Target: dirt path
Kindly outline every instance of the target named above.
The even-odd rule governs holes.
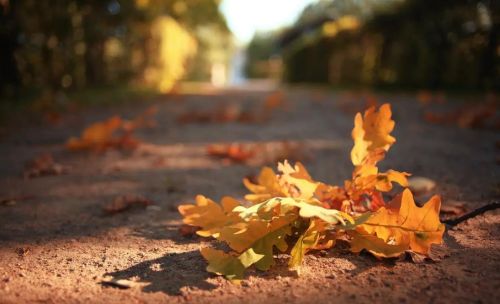
[[[258,124],[176,124],[175,117],[189,109],[209,109],[220,103],[235,103],[251,110],[261,103],[268,92],[235,91],[203,96],[190,95],[155,101],[160,107],[157,128],[139,131],[137,136],[147,144],[132,152],[109,151],[103,154],[69,153],[62,145],[69,136],[79,134],[88,123],[118,114],[131,118],[150,104],[139,104],[69,115],[58,126],[42,127],[32,125],[16,129],[0,141],[0,198],[34,196],[11,205],[0,205],[0,303],[46,302],[51,303],[145,303],[166,302],[221,303],[344,302],[423,303],[494,303],[500,296],[500,213],[489,212],[459,225],[446,233],[444,245],[433,247],[438,262],[418,264],[402,260],[379,261],[367,255],[358,256],[341,247],[307,256],[301,277],[287,270],[285,257],[278,259],[278,265],[268,272],[250,271],[242,286],[233,285],[222,278],[210,275],[204,269],[206,265],[197,250],[205,240],[181,237],[177,230],[181,222],[176,206],[200,193],[218,200],[225,194],[241,197],[246,193],[240,181],[245,175],[257,173],[260,164],[248,165],[228,164],[206,156],[205,144],[236,141],[275,143],[285,140],[301,144],[307,151],[306,167],[316,179],[338,184],[350,175],[349,151],[352,145],[350,137],[353,115],[343,105],[344,95],[295,89],[285,91],[289,109],[275,113],[269,122]],[[377,96],[377,99],[393,103],[397,142],[383,163],[383,169],[392,168],[431,178],[438,183],[433,193],[441,193],[445,201],[462,201],[470,209],[498,199],[500,168],[497,163],[499,150],[494,146],[498,138],[494,131],[432,125],[421,120],[422,109],[413,97],[401,95]],[[51,152],[58,162],[71,167],[69,174],[24,180],[21,176],[24,162],[44,152]],[[156,206],[104,217],[102,207],[117,196],[130,193],[143,195],[156,202]],[[105,275],[140,282],[130,289],[119,289],[99,284]]]

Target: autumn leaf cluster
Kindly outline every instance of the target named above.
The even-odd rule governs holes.
[[[267,166],[262,169],[255,184],[244,178],[243,183],[250,192],[242,202],[230,197],[225,197],[217,203],[201,195],[196,196],[196,203],[178,206],[185,224],[198,227],[197,234],[204,237],[212,237],[226,244],[228,251],[207,247],[201,248],[201,253],[208,262],[207,270],[235,281],[242,279],[246,268],[253,266],[260,270],[267,270],[273,266],[275,249],[290,253],[289,268],[299,271],[305,254],[310,251],[332,248],[339,239],[349,242],[351,251],[355,253],[365,250],[379,258],[396,257],[408,251],[428,256],[432,244],[441,244],[444,226],[439,220],[440,198],[436,195],[421,207],[416,206],[410,189],[405,189],[390,201],[386,202],[383,194],[392,190],[395,183],[407,188],[407,173],[391,170],[382,173],[377,167],[396,140],[391,134],[395,126],[390,106],[384,103],[378,110],[374,106],[355,116],[352,136],[354,143],[350,156],[354,168],[351,178],[345,181],[343,185],[331,185],[314,180],[301,163],[291,164],[286,161],[278,164],[277,172]]]

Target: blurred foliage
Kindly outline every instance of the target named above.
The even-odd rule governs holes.
[[[48,1],[28,0],[18,1],[1,0],[0,5],[0,67],[0,87],[2,94],[14,97],[25,91],[52,92],[63,92],[128,83],[168,91],[178,79],[191,77],[189,70],[198,69],[197,77],[207,79],[214,60],[221,64],[229,62],[232,38],[225,21],[218,9],[219,0],[86,0],[70,0]],[[217,43],[206,44],[207,36],[217,37]],[[209,54],[220,52],[217,58]]]
[[[305,82],[326,83],[342,86],[358,86],[395,87],[399,88],[498,89],[500,84],[500,70],[498,48],[500,13],[498,2],[485,0],[380,0],[339,0],[333,1],[323,0],[306,8],[294,26],[275,40],[281,48],[285,70],[285,80],[292,82]]]
[[[277,34],[273,32],[269,33],[264,32],[260,33],[258,31],[254,36],[247,47],[246,52],[246,60],[244,70],[245,75],[249,78],[270,78],[269,72],[268,63],[270,59],[276,52],[276,36]]]

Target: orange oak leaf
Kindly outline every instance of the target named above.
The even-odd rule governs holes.
[[[114,116],[103,122],[97,122],[91,125],[84,130],[80,138],[73,137],[69,139],[66,145],[68,149],[75,151],[80,150],[92,150],[100,152],[110,148],[135,148],[140,142],[132,136],[132,131],[123,129],[123,126],[127,123],[118,116]],[[123,134],[117,134],[121,129]]]
[[[104,214],[111,215],[123,212],[137,206],[145,208],[149,206],[155,204],[151,200],[147,198],[140,195],[134,195],[128,194],[130,195],[124,195],[116,197],[112,202],[103,207]]]
[[[352,239],[352,252],[358,252],[364,249],[379,257],[392,257],[397,256],[406,250],[410,250],[425,255],[429,254],[431,244],[441,244],[445,226],[439,221],[439,214],[441,202],[439,196],[434,196],[422,207],[416,207],[411,190],[405,189],[402,194],[398,196],[390,203],[376,212],[363,224],[357,227],[355,231],[351,233]]]
[[[115,116],[103,122],[97,122],[91,125],[84,130],[80,138],[71,137],[67,143],[67,147],[71,150],[79,150],[91,148],[95,148],[97,150],[106,148],[112,138],[114,133],[122,126],[122,120],[119,116]]]

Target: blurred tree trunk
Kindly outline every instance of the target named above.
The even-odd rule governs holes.
[[[92,85],[97,85],[105,83],[105,74],[104,45],[104,41],[96,41],[88,45],[88,50],[85,54],[86,76],[86,83]]]
[[[485,48],[481,57],[481,62],[479,75],[478,80],[478,86],[482,86],[488,89],[500,89],[500,78],[498,74],[499,65],[499,61],[496,54],[499,46],[498,36],[500,35],[500,28],[499,24],[493,24],[489,32],[488,39],[488,43]]]
[[[20,84],[20,78],[16,63],[15,54],[17,47],[17,42],[18,30],[15,11],[16,7],[16,1],[11,2],[6,2],[6,4],[0,5],[0,95],[4,94],[17,96],[17,89]]]

